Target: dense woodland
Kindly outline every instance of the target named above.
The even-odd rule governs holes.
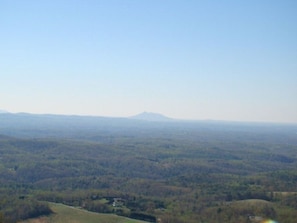
[[[11,223],[28,218],[51,214],[48,202],[61,203],[101,213],[113,213],[150,222],[175,223],[258,222],[262,219],[273,219],[281,223],[295,223],[297,218],[297,126],[280,124],[221,122],[204,121],[198,122],[175,121],[151,122],[137,120],[89,117],[18,114],[0,114],[0,222]]]

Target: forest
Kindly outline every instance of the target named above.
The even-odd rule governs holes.
[[[295,223],[297,218],[297,125],[265,123],[250,123],[207,121],[153,121],[133,120],[126,118],[111,118],[78,116],[15,114],[0,114],[0,223],[12,223],[31,218],[52,214],[50,203],[60,203],[99,213],[108,213],[151,222],[174,223],[214,223],[219,222],[240,223],[259,222],[270,219],[280,223]]]

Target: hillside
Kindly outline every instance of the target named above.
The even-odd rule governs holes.
[[[98,213],[122,216],[154,222],[160,218],[162,222],[179,223],[225,222],[232,223],[251,223],[247,216],[260,216],[264,219],[274,219],[280,222],[295,223],[297,206],[296,186],[297,180],[297,150],[296,125],[257,124],[251,123],[183,122],[151,122],[138,120],[95,117],[43,115],[19,114],[0,114],[0,222],[8,223],[52,213],[50,207],[55,211],[56,206],[48,206],[48,202],[59,203]],[[255,203],[262,209],[257,209],[250,207]]]

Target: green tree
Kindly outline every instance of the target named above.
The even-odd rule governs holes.
[[[4,223],[4,218],[3,213],[0,212],[0,223]]]

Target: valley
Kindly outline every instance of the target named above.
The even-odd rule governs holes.
[[[0,114],[0,222],[8,223],[17,222],[86,222],[78,217],[72,218],[80,213],[88,213],[88,222],[141,222],[139,221],[170,223],[243,222],[241,223],[258,222],[269,219],[282,223],[293,223],[297,217],[297,133],[297,125],[262,123],[246,123],[203,121],[152,121],[118,118],[17,114]],[[69,219],[65,220],[67,214]]]

